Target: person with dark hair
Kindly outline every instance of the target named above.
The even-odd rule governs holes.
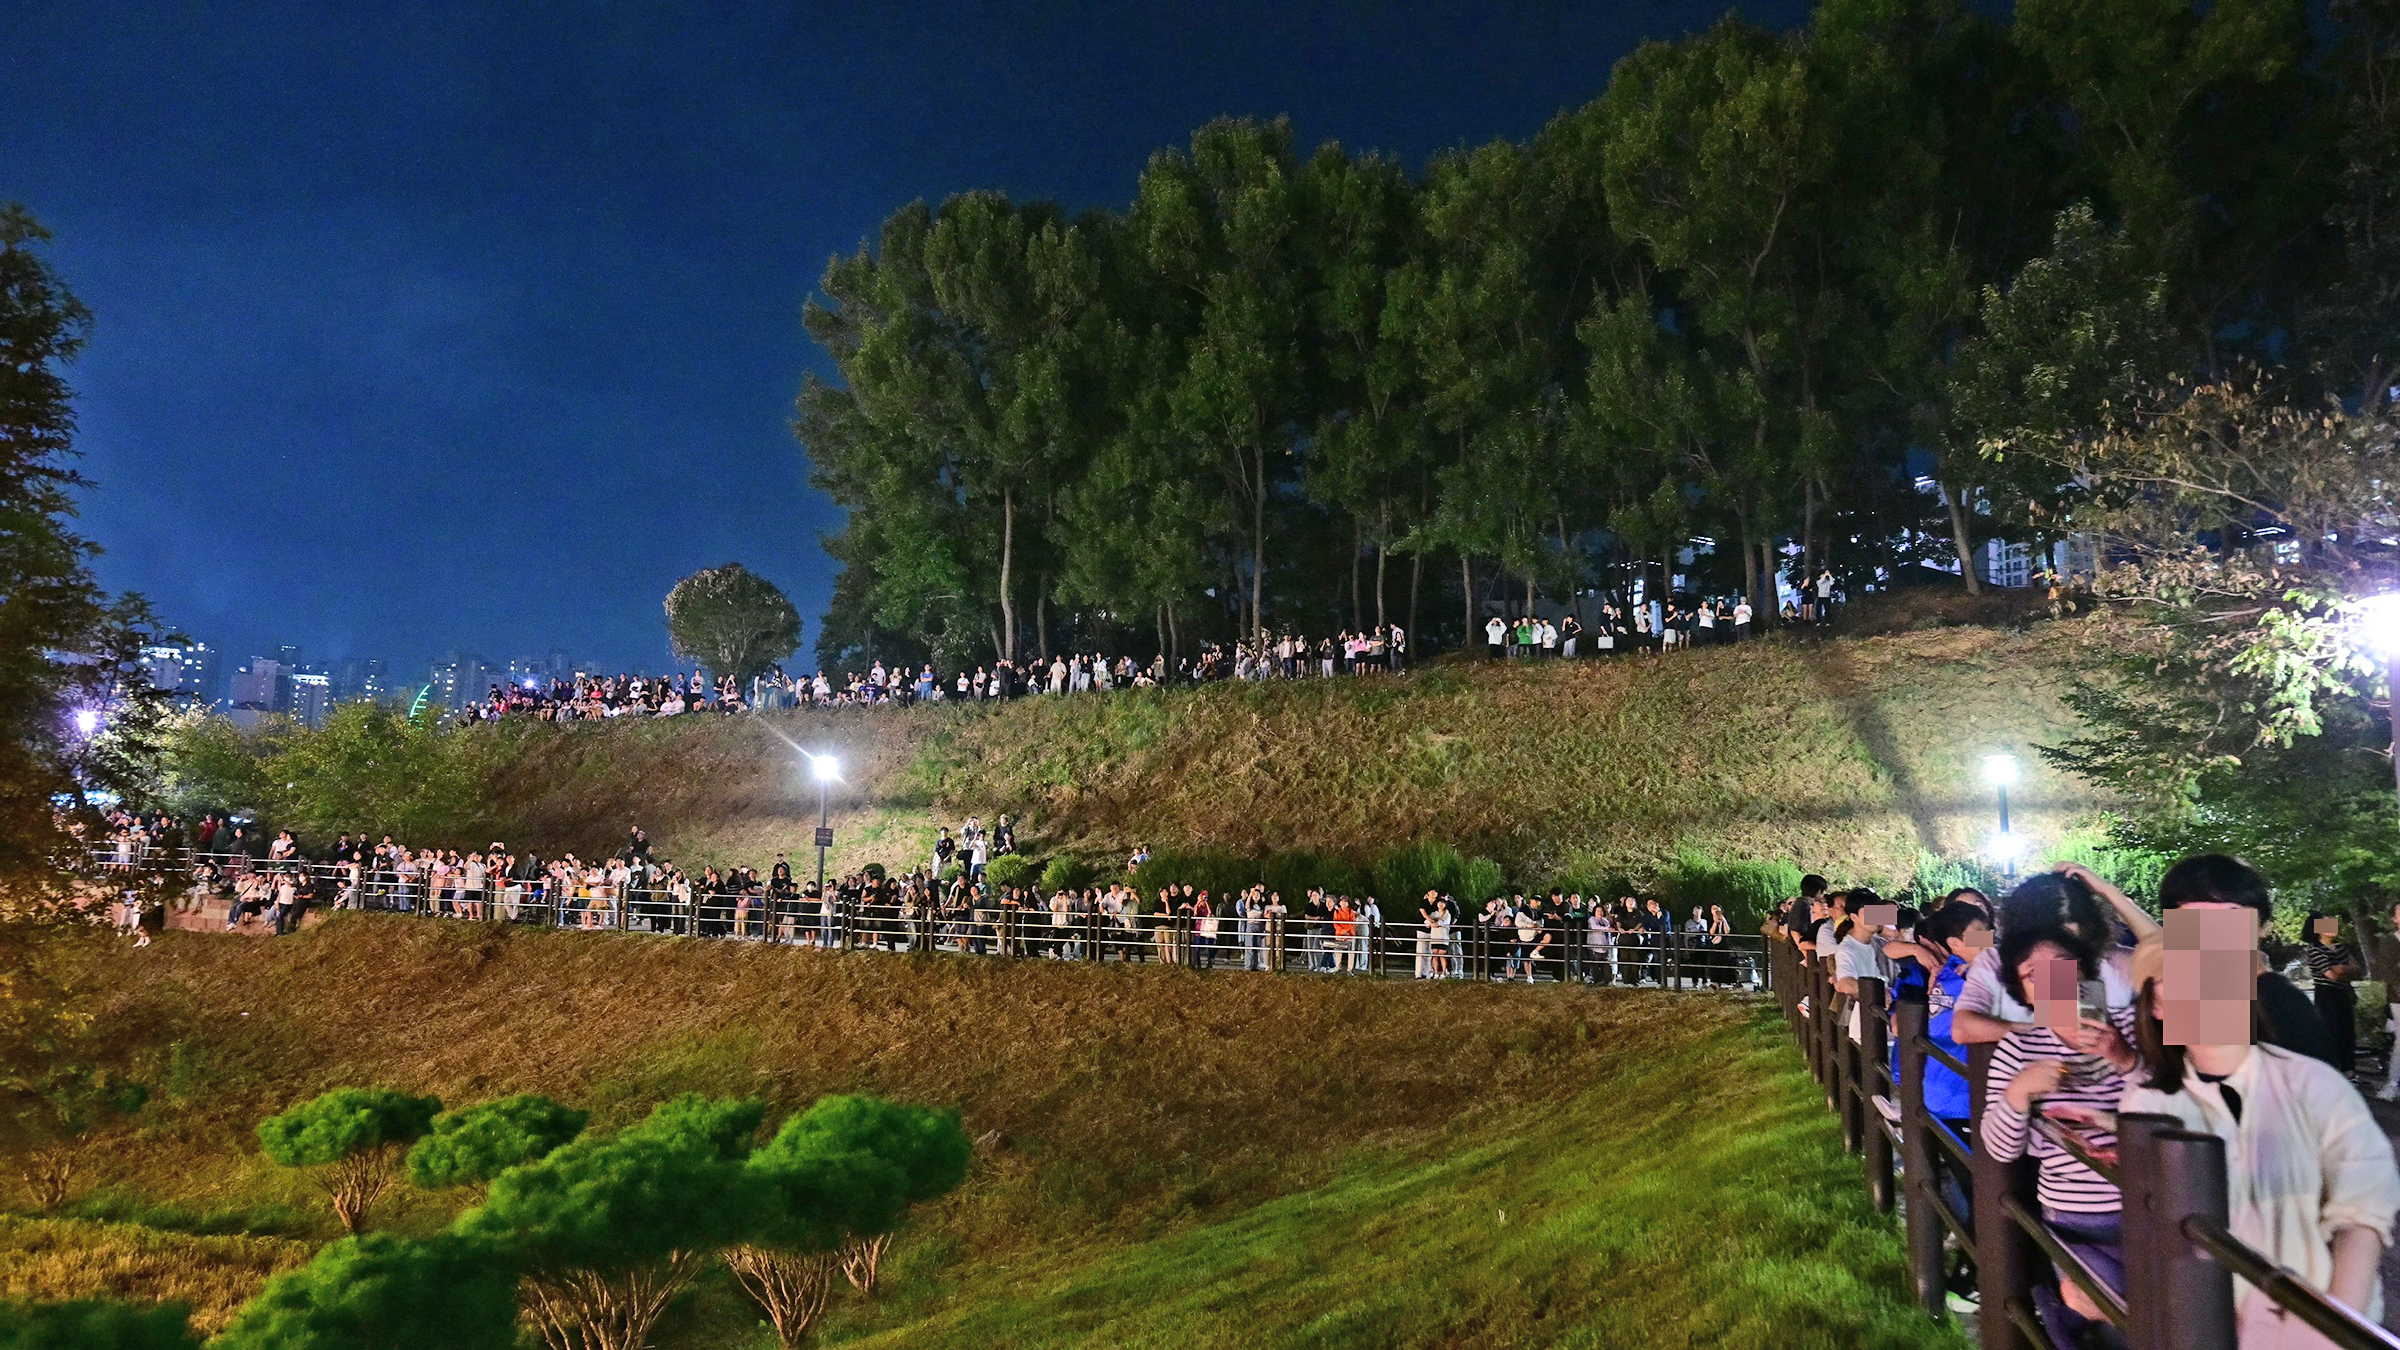
[[[2258,934],[2265,931],[2274,918],[2271,894],[2262,876],[2242,860],[2221,854],[2203,854],[2183,859],[2168,869],[2160,881],[2159,897],[2162,910],[2251,910]],[[2256,1003],[2261,1022],[2259,1039],[2341,1068],[2332,1036],[2310,1000],[2286,978],[2268,967],[2262,952],[2257,957]]]
[[[2148,1078],[2122,1094],[2119,1111],[2175,1117],[2185,1129],[2214,1134],[2225,1141],[2228,1228],[2234,1237],[2372,1322],[2383,1318],[2380,1264],[2400,1208],[2400,1175],[2391,1144],[2353,1084],[2327,1064],[2258,1039],[2265,1029],[2264,1004],[2251,1000],[2245,1037],[2239,1002],[2211,992],[2229,980],[2238,991],[2253,938],[2241,932],[2211,935],[2198,924],[2172,920],[2168,942],[2145,946],[2138,967],[2143,994],[2139,1040]],[[2318,1346],[2331,1344],[2247,1282],[2237,1284],[2237,1339],[2242,1346]],[[2164,958],[2167,945],[2201,959],[2171,966]],[[2210,970],[2215,954],[2237,961],[2231,970]]]
[[[1996,926],[1999,943],[2006,944],[2013,932],[2031,942],[2056,931],[2071,935],[2093,953],[2097,973],[2090,977],[2103,981],[2110,1010],[2131,1010],[2136,992],[2126,971],[2131,951],[2120,943],[2101,895],[2078,872],[2063,871],[2030,876],[1999,902]],[[1961,1043],[1996,1043],[2033,1022],[2033,1011],[2007,980],[2008,960],[1995,946],[1970,965],[1956,1011],[1953,1033]],[[2144,915],[2143,925],[2155,927]]]
[[[1986,1080],[1986,1102],[1976,1146],[2002,1162],[2030,1156],[2038,1163],[2037,1193],[2043,1217],[2059,1240],[2114,1289],[2122,1290],[2121,1197],[2116,1187],[2031,1123],[2034,1112],[2062,1107],[2085,1115],[2087,1141],[2097,1152],[2115,1148],[2114,1132],[2098,1125],[2096,1113],[2114,1110],[2139,1062],[2130,1042],[2133,1025],[2132,1007],[2093,1008],[2082,995],[2086,985],[2099,979],[2104,963],[2084,934],[2058,920],[2042,925],[2021,919],[2001,931],[1997,961],[2007,996],[2036,1015],[1998,1042]],[[2101,1309],[2072,1280],[2035,1290],[2035,1306],[2061,1344],[2075,1345],[2089,1326],[2105,1321]],[[2065,880],[2054,875],[2032,879],[2012,893],[2004,911],[2031,887],[2038,906],[2053,903],[2045,893]]]
[[[2314,1006],[2330,1038],[2333,1050],[2333,1066],[2347,1075],[2355,1071],[2355,1025],[2357,998],[2350,982],[2362,974],[2363,964],[2355,944],[2339,939],[2340,917],[2320,911],[2309,913],[2304,931],[2304,958],[2312,978]]]

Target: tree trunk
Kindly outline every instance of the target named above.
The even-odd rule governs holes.
[[[1163,657],[1168,651],[1166,625],[1166,607],[1160,606],[1154,609],[1157,642],[1155,650]]]
[[[1463,547],[1460,551],[1462,583],[1462,598],[1465,614],[1465,631],[1462,641],[1462,651],[1472,651],[1476,626],[1473,616],[1476,610],[1476,597],[1473,584],[1470,557]]]
[[[1176,611],[1176,607],[1170,604],[1165,610],[1167,629],[1169,640],[1168,659],[1171,668],[1180,661],[1180,637]]]
[[[1003,543],[999,582],[1003,640],[1000,658],[1014,663],[1017,633],[1014,614],[1012,588],[1014,505],[1013,486],[1004,486],[1003,495],[1004,520]]]
[[[1418,640],[1418,604],[1422,572],[1423,554],[1420,550],[1412,554],[1409,596],[1407,636],[1409,642],[1414,645]]]
[[[1041,575],[1036,612],[1036,634],[1038,658],[1046,663],[1051,653],[1046,615],[1048,580],[1046,570]]]
[[[1264,513],[1267,485],[1264,444],[1262,437],[1253,447],[1257,486],[1253,501],[1253,533],[1251,593],[1250,598],[1252,640],[1255,645],[1259,640],[1263,626],[1262,617],[1265,533],[1264,528]]]
[[[1972,491],[1971,485],[1964,491],[1955,490],[1945,481],[1936,484],[1944,497],[1952,527],[1954,548],[1962,566],[1962,576],[1969,595],[1980,595],[1980,586],[1973,559],[1968,514],[1965,504],[1966,493]]]
[[[1773,539],[1759,540],[1757,546],[1764,590],[1764,604],[1754,604],[1754,623],[1756,631],[1761,631],[1775,623],[1779,615],[1779,591]]]
[[[1814,576],[1816,492],[1813,478],[1804,479],[1804,508],[1802,538],[1802,576]]]
[[[1390,515],[1389,501],[1387,497],[1380,502],[1375,579],[1375,609],[1378,630],[1387,633],[1389,626],[1385,603],[1385,591]]]
[[[1363,527],[1354,519],[1353,547],[1350,551],[1349,568],[1350,601],[1352,612],[1352,632],[1363,628],[1362,607],[1362,588],[1360,580],[1361,556],[1363,552]]]
[[[1749,519],[1749,513],[1746,509],[1736,515],[1744,570],[1744,589],[1755,609],[1759,603],[1759,574],[1756,554],[1753,549]]]
[[[833,1289],[835,1272],[844,1262],[834,1254],[787,1252],[743,1245],[726,1250],[723,1260],[741,1288],[766,1312],[783,1350],[798,1350],[827,1306]]]

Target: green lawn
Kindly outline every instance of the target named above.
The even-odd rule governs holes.
[[[1226,1220],[1145,1241],[1060,1245],[986,1264],[935,1243],[905,1253],[883,1307],[845,1312],[826,1339],[859,1346],[1394,1347],[1417,1346],[1561,1346],[1860,1347],[1964,1344],[1910,1310],[1898,1232],[1868,1206],[1856,1163],[1841,1154],[1836,1127],[1768,1009],[1697,1064],[1624,1064],[1564,1105],[1473,1124],[1474,1138],[1404,1156],[1365,1153],[1329,1184],[1265,1203]]]

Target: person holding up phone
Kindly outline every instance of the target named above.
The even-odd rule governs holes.
[[[2079,927],[2061,924],[2014,923],[2000,935],[1997,963],[2007,997],[2032,1010],[2033,1021],[2009,1033],[1997,1046],[1986,1084],[2000,1088],[1988,1095],[1977,1144],[2002,1161],[2031,1155],[2038,1164],[2037,1194],[2044,1216],[2060,1239],[2109,1285],[2122,1292],[2121,1199],[2119,1190],[2030,1123],[2036,1110],[2077,1120],[2092,1148],[2113,1149],[2116,1141],[2104,1122],[2123,1095],[2138,1061],[2131,1044],[2132,1008],[2111,1006],[2099,956]],[[2045,1322],[2071,1343],[2087,1324],[2104,1317],[2098,1306],[2071,1281],[2036,1289],[2035,1303]],[[2066,907],[2040,890],[2073,885],[2055,874],[2028,879],[2009,899],[2018,913]]]

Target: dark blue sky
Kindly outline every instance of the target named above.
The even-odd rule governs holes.
[[[834,572],[816,542],[840,515],[811,490],[787,421],[801,371],[818,362],[797,315],[829,255],[855,248],[898,204],[978,186],[1085,207],[1125,203],[1147,154],[1216,114],[1291,115],[1300,138],[1395,150],[1414,167],[1441,147],[1530,134],[1557,111],[1596,96],[1612,63],[1645,37],[1674,37],[1710,22],[1722,3],[1390,4],[879,5],[558,3],[279,5],[30,0],[0,7],[0,73],[12,110],[0,124],[0,196],[24,201],[58,236],[53,258],[98,319],[76,368],[90,494],[84,512],[108,585],[147,592],[167,621],[240,657],[293,641],[312,659],[380,654],[405,667],[454,647],[501,659],[559,648],[602,662],[664,664],[662,593],[691,569],[737,559],[786,586],[814,630]],[[1807,6],[1784,0],[1742,6],[1768,23],[1797,24]]]

